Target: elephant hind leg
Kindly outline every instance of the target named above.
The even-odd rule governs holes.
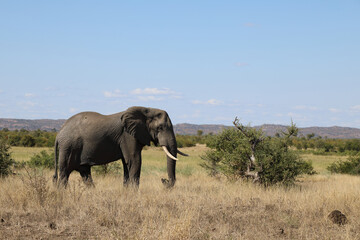
[[[65,186],[67,186],[70,173],[66,171],[60,171],[59,182],[59,186],[61,186],[65,188],[67,187]]]
[[[58,186],[61,186],[66,188],[68,182],[69,176],[72,171],[69,167],[67,163],[67,160],[70,156],[62,152],[60,152],[59,155],[59,179]]]
[[[94,185],[91,175],[91,167],[87,165],[82,165],[81,167],[80,165],[79,171],[84,183],[85,183],[86,186],[94,187]]]

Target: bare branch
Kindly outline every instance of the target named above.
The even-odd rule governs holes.
[[[234,121],[233,122],[233,123],[237,129],[241,131],[246,137],[250,138],[249,134],[244,130],[244,126],[240,123],[239,124],[239,119],[236,117]]]

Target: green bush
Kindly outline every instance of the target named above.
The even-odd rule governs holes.
[[[120,174],[123,172],[122,169],[122,165],[121,161],[117,161],[106,164],[95,166],[91,169],[95,172],[95,174],[101,175],[112,174]]]
[[[195,136],[183,135],[176,135],[177,147],[181,148],[184,147],[192,147],[196,145],[197,141],[196,142],[196,138]]]
[[[28,164],[30,167],[41,168],[45,168],[52,169],[55,167],[54,156],[54,152],[53,152],[49,154],[47,151],[44,150],[40,152],[40,153],[33,156],[31,158]]]
[[[7,129],[3,129],[1,130],[0,131],[0,137],[6,139],[8,144],[11,146],[37,147],[53,147],[54,145],[55,140],[56,136],[56,132],[50,132],[39,130],[32,131],[28,131],[23,129],[19,131],[19,130],[10,131]]]
[[[337,161],[328,166],[327,169],[332,173],[348,174],[353,175],[360,175],[360,154],[359,154],[348,157],[348,160],[344,161]]]
[[[29,135],[26,135],[22,137],[20,144],[25,147],[34,147],[36,143],[35,140],[35,138]]]
[[[12,159],[10,154],[9,151],[10,147],[9,146],[3,138],[0,138],[0,177],[4,177],[8,175],[12,172],[11,169],[12,165],[14,164],[14,160]]]
[[[237,130],[233,129],[225,129],[221,134],[214,136],[207,141],[207,146],[212,149],[206,152],[201,158],[206,161],[200,165],[207,170],[211,176],[215,176],[219,174],[223,174],[230,179],[235,179],[243,175],[247,168],[248,155],[250,154],[250,148],[248,148],[246,140],[239,134]]]
[[[280,138],[276,138],[270,139],[262,144],[261,149],[259,149],[259,153],[257,155],[258,163],[262,166],[262,170],[260,174],[261,182],[265,185],[273,185],[278,183],[286,185],[293,184],[296,179],[296,177],[302,174],[315,174],[315,171],[313,170],[312,163],[302,160],[299,154],[294,151],[289,149],[286,143],[286,137],[282,137]]]
[[[279,134],[275,138],[265,137],[262,131],[248,126],[239,125],[236,119],[234,123],[239,129],[226,129],[220,134],[212,138],[207,144],[211,149],[204,154],[201,158],[205,161],[201,165],[208,171],[210,175],[215,176],[221,174],[232,180],[240,178],[246,178],[249,166],[251,166],[251,172],[257,172],[258,176],[258,180],[262,185],[267,186],[277,184],[291,185],[300,174],[311,174],[315,173],[310,162],[303,161],[297,153],[289,148],[289,144],[292,136],[296,135],[298,131],[294,124],[288,128],[288,132]],[[252,155],[256,158],[255,165],[249,164]]]

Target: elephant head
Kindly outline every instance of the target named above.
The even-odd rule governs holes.
[[[178,153],[182,155],[187,156],[187,155],[180,152],[177,148],[177,144],[172,124],[167,112],[159,109],[139,107],[131,107],[125,111],[122,117],[122,121],[124,125],[124,129],[131,135],[137,139],[140,144],[150,146],[150,142],[153,142],[156,146],[161,145],[167,156],[167,170],[169,179],[168,181],[163,179],[163,183],[170,187],[174,185],[176,180],[175,170],[176,166],[177,154]]]

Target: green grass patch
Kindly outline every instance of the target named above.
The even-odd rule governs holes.
[[[331,174],[330,173],[327,169],[328,166],[335,162],[339,160],[345,160],[349,157],[345,156],[335,155],[323,155],[305,154],[301,154],[301,156],[304,160],[308,161],[312,161],[312,163],[314,170],[320,174],[325,175]]]
[[[30,160],[33,156],[40,153],[40,152],[46,150],[44,151],[52,152],[54,151],[53,148],[43,147],[12,147],[10,148],[11,156],[16,162],[20,162],[24,161],[26,162]]]
[[[178,156],[177,169],[177,176],[190,176],[195,175],[198,173],[205,173],[205,170],[200,165],[203,161],[200,156],[203,155],[207,148],[203,145],[198,145],[194,147],[181,148],[182,152],[189,154],[190,157]],[[162,149],[157,147],[148,147],[142,151],[142,175],[150,175],[157,174],[166,175],[166,156]],[[339,160],[346,160],[348,156],[330,155],[324,156],[304,153],[300,155],[306,161],[311,160],[315,171],[321,174],[326,175],[331,173],[326,168],[331,164]],[[53,152],[53,148],[39,147],[12,147],[10,150],[12,158],[17,162],[25,161],[26,162],[30,160],[34,155],[38,154],[42,151],[48,151],[49,153]],[[121,170],[120,172],[121,176],[123,173]],[[121,161],[117,162],[122,165]]]

